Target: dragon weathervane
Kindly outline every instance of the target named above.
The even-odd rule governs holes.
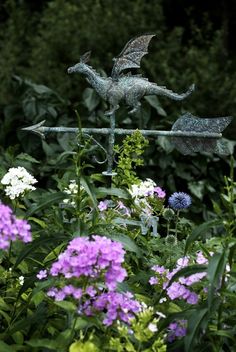
[[[112,115],[119,107],[120,100],[124,100],[131,109],[130,113],[135,113],[139,108],[141,104],[140,101],[142,97],[149,95],[162,95],[174,100],[182,100],[189,96],[194,90],[194,84],[188,90],[188,91],[182,94],[177,94],[163,86],[159,86],[155,83],[149,82],[147,78],[145,78],[140,75],[133,75],[129,72],[126,74],[123,73],[124,70],[134,68],[140,68],[141,59],[148,53],[148,45],[155,34],[145,34],[134,38],[129,41],[119,55],[113,59],[114,65],[112,70],[111,77],[106,78],[101,76],[90,66],[87,63],[90,57],[90,52],[85,53],[80,59],[80,62],[68,69],[68,73],[78,72],[84,74],[90,84],[103,99],[108,102],[110,106],[110,110],[106,112],[106,115]]]
[[[90,52],[85,53],[80,59],[80,62],[68,69],[68,73],[78,72],[84,74],[87,80],[96,91],[109,105],[109,110],[105,114],[110,117],[110,128],[84,128],[80,129],[84,135],[89,136],[106,153],[106,159],[100,163],[107,163],[107,170],[102,173],[105,175],[110,176],[114,175],[113,168],[115,134],[125,135],[133,133],[135,130],[127,129],[115,128],[115,112],[119,107],[119,103],[123,100],[130,108],[130,113],[135,113],[141,105],[140,101],[144,96],[151,95],[162,95],[174,100],[180,101],[188,97],[194,90],[194,83],[184,94],[179,94],[172,91],[163,86],[159,86],[140,75],[134,75],[129,72],[125,74],[123,71],[129,69],[140,68],[141,58],[148,53],[148,45],[155,34],[144,34],[130,40],[118,56],[114,59],[114,65],[112,71],[111,77],[103,77],[96,72],[92,67],[87,64],[90,57]],[[166,136],[171,137],[171,140],[177,150],[186,155],[202,151],[206,152],[222,154],[230,154],[227,145],[222,138],[222,131],[229,125],[232,120],[232,116],[209,118],[201,118],[194,116],[190,113],[185,113],[177,119],[170,131],[144,130],[139,131],[146,136]],[[45,120],[33,126],[22,128],[25,130],[34,132],[44,137],[44,133],[57,132],[68,132],[77,133],[79,128],[63,127],[50,127],[44,126]],[[90,134],[101,134],[108,135],[109,139],[108,144],[108,150],[102,147]]]

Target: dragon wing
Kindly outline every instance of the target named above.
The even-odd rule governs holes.
[[[142,57],[148,53],[148,47],[150,40],[156,35],[154,34],[146,34],[139,36],[132,39],[126,44],[124,48],[118,56],[112,60],[115,61],[112,71],[112,75],[111,73],[112,78],[117,78],[120,74],[120,72],[128,68],[139,68]]]

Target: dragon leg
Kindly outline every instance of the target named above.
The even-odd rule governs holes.
[[[118,104],[114,106],[112,105],[111,105],[109,110],[107,110],[104,114],[107,116],[111,116],[115,111],[119,109],[119,104]]]
[[[129,112],[129,114],[132,114],[138,111],[141,105],[140,100],[142,98],[143,94],[143,90],[139,88],[138,90],[137,87],[133,87],[133,89],[129,89],[126,94],[125,98],[127,105],[128,105],[132,108]]]

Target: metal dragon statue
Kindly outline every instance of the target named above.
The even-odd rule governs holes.
[[[134,75],[129,72],[125,74],[123,71],[127,69],[139,68],[143,56],[148,53],[148,47],[150,40],[156,35],[152,34],[145,34],[130,40],[125,46],[121,53],[114,60],[114,65],[112,71],[111,77],[103,77],[96,72],[92,67],[87,64],[90,56],[90,52],[85,53],[80,59],[80,62],[68,69],[68,73],[79,72],[85,75],[87,80],[102,98],[109,103],[111,109],[106,113],[110,118],[110,128],[83,128],[79,130],[83,132],[84,136],[91,138],[91,134],[102,134],[108,136],[108,150],[104,149],[93,137],[93,141],[106,153],[106,158],[101,163],[107,163],[107,170],[102,173],[107,176],[113,176],[114,146],[115,134],[125,135],[133,133],[134,130],[115,128],[115,112],[119,107],[119,103],[123,100],[131,109],[130,113],[136,112],[141,105],[140,100],[147,95],[162,95],[174,100],[182,100],[189,96],[194,90],[194,84],[183,94],[175,93],[163,86],[159,86],[140,75]],[[144,130],[139,131],[146,136],[169,136],[176,149],[185,155],[203,151],[205,152],[221,154],[229,154],[229,149],[226,141],[222,139],[222,133],[232,120],[232,116],[208,118],[201,118],[194,116],[190,113],[185,113],[176,120],[170,131]],[[37,133],[43,138],[45,133],[56,132],[67,132],[78,133],[78,129],[70,127],[50,127],[44,126],[44,121],[35,125],[23,128],[23,130],[30,131]]]
[[[90,52],[85,53],[80,59],[80,62],[68,69],[68,73],[78,72],[84,74],[90,84],[103,99],[108,102],[110,106],[110,110],[106,112],[106,115],[112,115],[119,107],[120,101],[125,101],[127,105],[131,107],[130,113],[136,112],[141,105],[140,101],[142,97],[149,95],[162,95],[174,100],[182,100],[189,96],[194,90],[194,84],[183,94],[178,94],[170,90],[163,86],[159,86],[155,83],[149,82],[147,78],[145,78],[140,75],[133,75],[129,72],[124,75],[123,71],[132,68],[139,68],[142,57],[148,53],[148,47],[150,40],[156,35],[152,34],[145,34],[130,40],[118,56],[119,57],[113,58],[114,64],[112,71],[111,77],[102,77],[90,66],[87,63],[90,57]]]

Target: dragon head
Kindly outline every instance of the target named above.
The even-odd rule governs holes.
[[[90,57],[91,51],[90,51],[88,52],[87,52],[80,57],[80,62],[76,64],[73,66],[69,67],[67,71],[70,75],[70,73],[78,72],[83,73],[86,67],[86,63],[88,62]]]

